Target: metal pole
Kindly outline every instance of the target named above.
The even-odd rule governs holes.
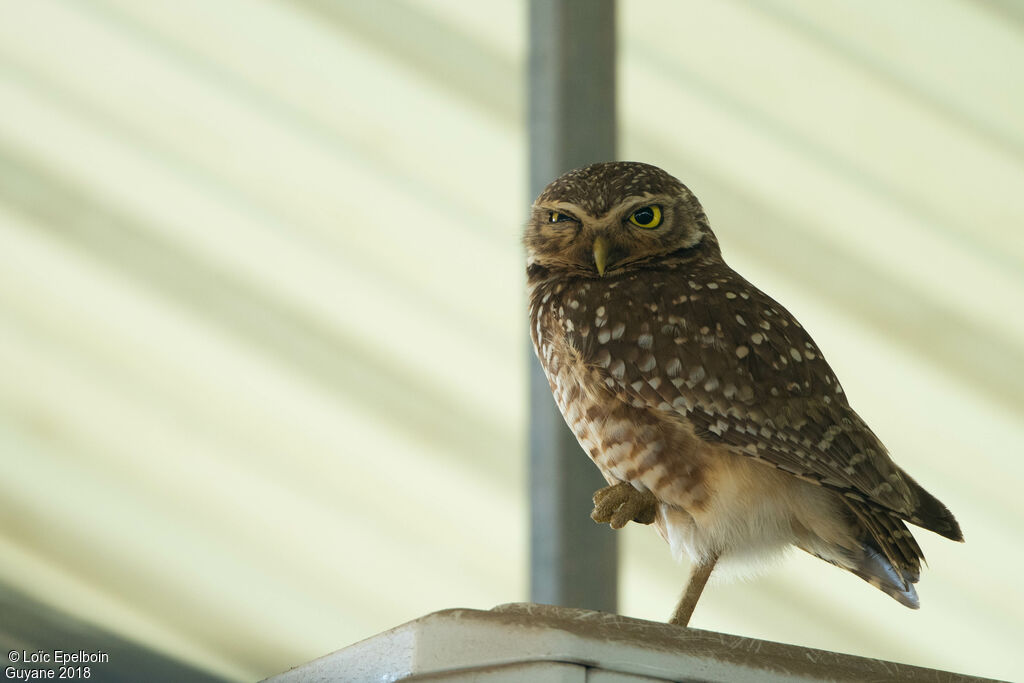
[[[529,0],[529,88],[530,186],[531,200],[554,178],[572,168],[615,158],[616,123],[615,108],[615,0]],[[617,608],[617,542],[613,531],[590,520],[592,493],[606,484],[563,421],[553,401],[546,378],[531,351],[530,388],[531,601],[612,612]]]

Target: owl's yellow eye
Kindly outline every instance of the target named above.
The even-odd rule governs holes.
[[[636,226],[645,229],[652,229],[657,227],[661,224],[662,218],[662,213],[660,207],[655,205],[641,207],[634,211],[629,217],[629,221]]]
[[[553,211],[549,212],[549,223],[555,223],[568,221],[572,221],[574,220],[570,215]]]

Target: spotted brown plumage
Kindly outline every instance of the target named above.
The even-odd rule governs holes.
[[[849,404],[839,382],[812,338],[788,311],[727,266],[699,202],[684,185],[660,169],[646,164],[618,162],[594,165],[565,174],[548,186],[535,202],[525,236],[532,339],[563,417],[611,486],[630,483],[596,499],[595,519],[611,521],[617,506],[639,521],[653,521],[675,551],[711,568],[717,560],[757,559],[794,545],[855,574],[913,608],[923,554],[903,520],[961,541],[960,528],[951,513],[891,460],[884,446]]]

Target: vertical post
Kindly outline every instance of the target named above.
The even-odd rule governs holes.
[[[615,0],[529,0],[529,185],[532,201],[549,182],[567,170],[595,162],[615,159],[616,127],[615,104]],[[553,401],[546,378],[531,351],[530,378],[530,453],[531,539],[530,594],[534,602],[614,612],[617,606],[617,542],[612,530],[589,520],[592,493],[606,484],[564,422]]]

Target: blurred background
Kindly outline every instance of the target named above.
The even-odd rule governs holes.
[[[0,7],[0,581],[10,594],[228,680],[261,678],[440,608],[492,606],[527,599],[526,385],[527,332],[520,230],[526,216],[526,0],[266,0],[5,0]],[[1024,442],[1024,5],[1008,0],[749,0],[631,0],[619,3],[619,157],[660,164],[701,198],[731,265],[798,315],[826,353],[854,405],[904,467],[957,514],[968,541],[963,547],[923,531],[917,534],[930,562],[919,586],[923,609],[912,612],[845,573],[796,552],[758,579],[708,589],[692,626],[998,678],[1021,679]],[[622,531],[620,610],[630,616],[664,621],[687,577],[651,528]],[[8,611],[0,619],[9,639],[25,626]]]

